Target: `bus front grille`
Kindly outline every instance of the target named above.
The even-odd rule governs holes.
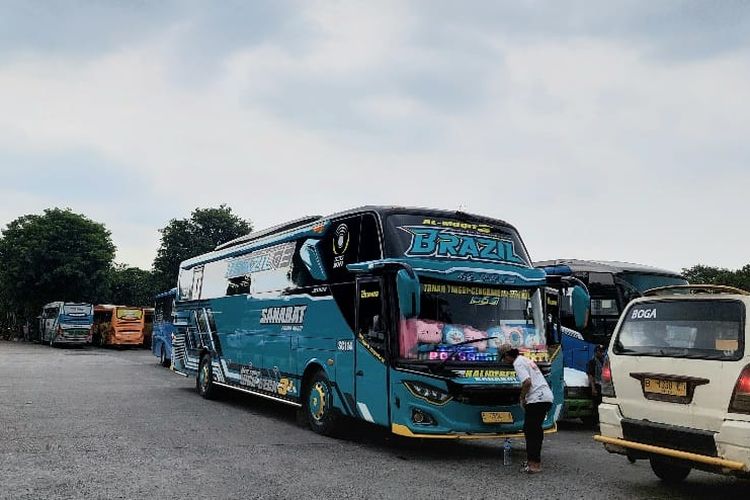
[[[475,385],[466,385],[450,383],[449,391],[454,400],[465,404],[479,406],[506,406],[518,404],[520,395],[520,388],[517,387],[511,388],[499,386]]]

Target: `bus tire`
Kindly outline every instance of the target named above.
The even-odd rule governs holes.
[[[169,368],[171,364],[171,359],[167,358],[165,350],[163,344],[160,349],[160,362],[161,366]]]
[[[216,399],[218,389],[214,384],[212,378],[212,368],[211,359],[209,354],[204,354],[201,358],[198,371],[196,378],[196,388],[201,396],[206,399]]]
[[[666,483],[672,484],[681,482],[687,477],[691,470],[691,468],[686,466],[677,465],[655,458],[651,458],[650,463],[652,470],[656,476]]]
[[[324,371],[320,370],[313,374],[306,385],[306,389],[303,402],[308,423],[311,429],[318,434],[330,436],[335,434],[337,430],[338,416],[332,404],[333,393],[330,381]]]

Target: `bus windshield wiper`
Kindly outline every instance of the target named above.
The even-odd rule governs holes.
[[[448,357],[441,362],[438,366],[442,370],[448,361],[452,360],[453,356],[458,352],[458,348],[461,346],[477,342],[493,339],[498,339],[497,335],[492,337],[480,338],[468,340],[463,341],[452,345],[451,349],[450,349]]]

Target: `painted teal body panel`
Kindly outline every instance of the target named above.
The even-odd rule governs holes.
[[[355,344],[356,367],[355,380],[355,394],[358,413],[367,421],[384,426],[389,426],[388,368],[384,362],[376,358],[359,339]]]

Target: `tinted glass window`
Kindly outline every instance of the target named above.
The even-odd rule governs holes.
[[[382,356],[385,356],[386,334],[386,322],[383,313],[383,306],[381,285],[379,281],[366,281],[359,283],[359,302],[358,333],[367,343],[373,349]]]
[[[358,262],[358,253],[361,215],[351,218],[334,221],[323,238],[319,248],[325,269],[330,283],[353,281],[353,276],[346,268],[347,264]]]
[[[666,301],[638,303],[626,311],[624,320],[614,346],[614,353],[684,358],[737,359],[742,357],[744,349],[744,305],[737,301],[691,300],[689,301]]]
[[[371,214],[366,214],[362,217],[358,261],[363,262],[373,260],[378,260],[382,258],[381,243],[379,233],[379,229],[377,220],[375,216]]]
[[[649,289],[658,287],[676,285],[683,285],[688,284],[687,280],[679,276],[656,275],[652,274],[629,272],[624,272],[619,277],[626,281],[638,290],[638,291],[643,292]]]

